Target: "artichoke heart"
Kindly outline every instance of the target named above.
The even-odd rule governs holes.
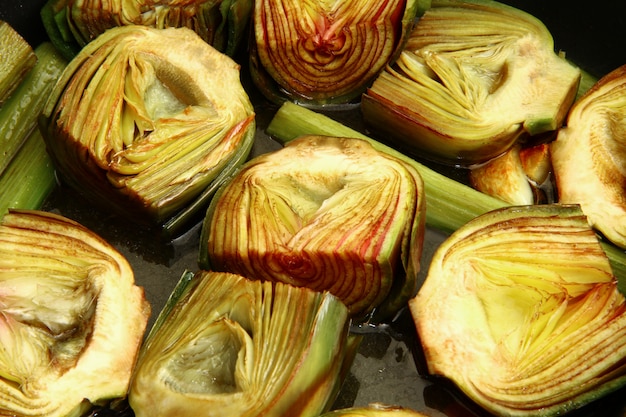
[[[239,65],[207,44],[188,28],[153,29],[141,26],[123,26],[108,30],[85,47],[68,65],[56,86],[43,111],[40,126],[52,157],[63,179],[93,202],[138,221],[162,224],[206,198],[205,191],[226,176],[248,157],[256,131],[254,109],[240,81]]]
[[[252,10],[252,0],[135,0],[131,1],[119,0],[104,2],[96,0],[48,0],[42,11],[44,26],[53,43],[62,50],[69,50],[72,55],[108,29],[121,26],[139,25],[161,29],[173,27],[185,27],[194,31],[206,42],[221,52],[234,57],[245,37]]]
[[[292,141],[280,150],[262,155],[248,162],[236,176],[216,194],[207,213],[201,238],[200,265],[204,268],[237,273],[250,278],[277,281],[329,292],[340,298],[348,307],[352,316],[365,315],[376,309],[379,316],[396,313],[415,292],[424,235],[425,207],[423,184],[419,173],[410,165],[388,154],[376,150],[365,140],[309,135]]]
[[[503,208],[479,216],[452,234],[435,252],[427,277],[417,296],[410,300],[409,305],[423,349],[429,373],[449,378],[471,399],[491,413],[502,416],[544,416],[561,415],[591,402],[626,384],[626,303],[602,246],[579,206],[547,204]]]
[[[124,257],[97,235],[65,217],[41,211],[11,210],[2,219],[0,226],[0,347],[0,415],[55,417],[82,415],[89,407],[112,399],[125,397],[150,312],[143,290],[135,285],[133,271]]]
[[[568,204],[579,204],[592,225],[609,240],[622,249],[626,248],[626,66],[622,66],[603,77],[580,99],[573,106],[567,120],[567,125],[559,131],[556,140],[551,143],[551,154],[559,201]]]
[[[234,274],[200,270],[197,274],[186,273],[151,331],[141,352],[129,391],[129,403],[137,417],[177,416],[232,417],[306,417],[315,417],[327,409],[342,379],[348,344],[348,311],[340,300],[328,293],[321,293],[280,283],[253,281]]]
[[[251,45],[251,71],[256,85],[270,99],[276,102],[288,100],[311,106],[348,103],[359,96],[385,65],[394,60],[404,44],[421,5],[420,0],[351,0],[329,1],[275,0],[260,0],[255,2],[253,17],[254,41]]]
[[[431,6],[418,21],[397,61],[380,74],[362,98],[362,111],[366,122],[374,129],[389,135],[407,152],[450,164],[469,165],[486,161],[501,154],[525,135],[535,135],[559,128],[576,96],[581,75],[580,70],[555,53],[553,39],[547,28],[536,18],[518,9],[490,0],[461,1],[457,0],[434,0]]]

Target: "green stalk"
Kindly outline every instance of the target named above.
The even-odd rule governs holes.
[[[328,117],[292,103],[287,102],[280,107],[271,121],[267,129],[267,133],[283,145],[292,140],[305,134],[328,135],[332,136],[360,138],[368,141],[377,149],[394,156],[414,166],[420,174],[424,182],[426,199],[426,224],[431,227],[447,233],[451,233],[475,217],[496,209],[507,206],[508,204],[447,177],[431,169],[401,153]],[[622,293],[626,295],[626,253],[608,242],[602,241],[601,243],[610,261],[615,275],[618,279],[618,287]]]
[[[493,209],[506,206],[504,202],[451,179],[421,164],[413,159],[326,116],[292,103],[284,103],[279,109],[267,128],[267,133],[280,142],[284,144],[297,137],[306,134],[311,134],[359,138],[366,140],[376,149],[392,155],[414,166],[423,178],[425,186],[426,202],[426,224],[449,234],[475,217]]]
[[[81,47],[74,37],[67,21],[67,0],[48,0],[41,9],[40,16],[45,30],[51,42],[57,49],[65,59],[70,60],[80,51]]]
[[[51,90],[66,64],[51,43],[45,42],[36,48],[37,63],[9,98],[0,109],[0,158],[0,173],[4,172],[7,167],[24,143],[31,131],[37,127],[37,120]]]
[[[0,20],[0,107],[22,81],[26,75],[35,65],[37,58],[30,44],[9,24]]]
[[[0,176],[0,219],[10,208],[31,209],[40,209],[45,199],[55,187],[56,181],[53,164],[46,150],[45,144],[39,130],[34,129],[18,153],[5,170]]]

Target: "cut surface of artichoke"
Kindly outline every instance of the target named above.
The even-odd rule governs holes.
[[[89,230],[65,217],[41,211],[12,210],[2,218],[0,225],[0,290],[2,294],[0,324],[0,414],[18,416],[64,417],[79,414],[92,404],[125,396],[150,312],[143,290],[135,285],[133,271],[124,257],[106,242]]]
[[[520,146],[514,145],[501,155],[482,164],[471,168],[469,173],[471,185],[476,189],[489,195],[499,198],[508,203],[514,205],[529,205],[534,203],[534,194],[522,165],[520,157]]]
[[[486,161],[502,153],[518,140],[523,132],[533,135],[560,127],[576,95],[581,72],[554,52],[552,35],[539,20],[521,10],[493,1],[435,0],[416,25],[397,61],[379,75],[362,99],[362,110],[365,119],[373,128],[390,135],[404,148],[418,154],[446,163],[469,165]]]
[[[162,223],[189,205],[226,171],[235,167],[246,158],[252,145],[255,129],[254,109],[240,81],[239,65],[207,44],[188,28],[155,29],[139,26],[123,26],[110,29],[90,43],[69,63],[46,105],[40,124],[51,154],[64,180],[93,201],[124,215],[142,221]]]
[[[200,263],[203,268],[234,272],[251,278],[277,281],[333,293],[348,306],[353,316],[370,313],[374,308],[391,313],[402,307],[415,292],[424,235],[424,215],[425,205],[422,179],[413,167],[390,155],[376,150],[365,140],[322,136],[302,136],[277,151],[254,158],[224,187],[219,191],[208,210],[201,238]]]
[[[535,205],[505,208],[487,213],[471,221],[451,235],[435,252],[425,283],[409,303],[426,359],[429,373],[449,378],[471,399],[493,414],[504,416],[544,416],[562,414],[588,403],[626,384],[626,307],[624,296],[619,292],[608,260],[595,234],[578,205]]]
[[[299,0],[261,0],[255,2],[253,17],[254,38],[251,70],[256,84],[273,101],[288,100],[310,105],[346,103],[359,96],[385,65],[394,59],[404,43],[418,11],[419,0],[377,0],[373,1],[351,0],[310,2]]]
[[[484,193],[497,198],[511,205],[550,204],[556,202],[555,191],[548,143],[541,143],[536,145],[526,146],[516,143],[501,155],[482,164],[472,166],[469,170],[469,181],[472,187]]]
[[[234,274],[206,271],[200,271],[194,275],[180,295],[173,298],[172,308],[163,312],[142,349],[129,391],[129,402],[137,417],[183,416],[250,417],[254,416],[275,417],[316,417],[328,408],[341,380],[341,372],[346,356],[349,317],[347,309],[339,299],[328,293],[321,293],[280,283],[253,281]]]
[[[626,66],[618,68],[601,79],[573,106],[567,120],[567,125],[559,131],[556,140],[551,143],[551,154],[559,199],[562,203],[580,204],[591,224],[609,240],[622,249],[626,249],[626,152]]]

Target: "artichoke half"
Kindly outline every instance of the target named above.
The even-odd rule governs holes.
[[[503,153],[524,135],[534,135],[559,128],[576,96],[581,71],[554,52],[553,38],[547,28],[536,18],[518,9],[493,1],[433,0],[432,5],[418,21],[397,61],[380,74],[362,98],[362,111],[365,121],[374,129],[389,136],[405,151],[449,164],[469,165],[484,162]]]
[[[621,66],[602,78],[579,100],[574,104],[568,117],[566,126],[559,131],[556,140],[551,143],[551,157],[560,202],[580,205],[591,224],[609,240],[622,249],[626,249],[626,129],[626,66]]]
[[[378,317],[394,314],[415,292],[424,235],[425,209],[424,189],[420,175],[412,166],[390,155],[376,150],[365,140],[310,135],[298,138],[277,151],[259,156],[248,162],[230,182],[219,190],[208,209],[201,237],[200,264],[202,268],[238,273],[249,278],[283,282],[320,291],[328,291],[340,298],[348,307],[352,317],[368,315],[375,309]]]
[[[51,40],[69,60],[83,47],[110,28],[131,25],[139,25],[161,29],[172,27],[186,27],[193,30],[206,42],[218,50],[230,56],[235,55],[245,37],[252,11],[252,0],[168,0],[164,1],[144,0],[127,1],[123,0],[114,0],[106,2],[95,0],[48,0],[41,12],[44,27]]]
[[[141,26],[123,26],[108,30],[85,47],[68,65],[54,89],[41,115],[40,126],[55,165],[66,181],[93,202],[136,221],[160,225],[170,233],[185,224],[210,196],[213,188],[246,159],[253,143],[255,131],[255,116],[253,107],[239,79],[239,65],[207,44],[191,30],[184,28],[154,29]]]
[[[328,408],[342,379],[348,343],[348,311],[340,300],[328,293],[321,293],[280,283],[253,281],[234,274],[204,271],[194,274],[187,273],[173,294],[168,307],[160,315],[141,352],[129,391],[129,403],[137,417],[178,416],[231,417],[316,417]]]
[[[424,353],[429,373],[445,377],[453,382],[471,399],[491,413],[502,416],[541,416],[560,415],[590,402],[626,384],[626,305],[624,297],[619,291],[607,257],[578,205],[535,205],[503,208],[477,217],[451,235],[435,252],[426,280],[416,296],[409,303]]]
[[[0,286],[2,294],[0,321],[0,415],[54,417],[79,416],[92,405],[125,396],[150,312],[143,290],[135,285],[133,271],[124,257],[97,235],[67,218],[47,212],[10,210],[0,222]]]
[[[260,0],[255,2],[253,17],[254,40],[251,44],[251,70],[254,82],[267,98],[275,102],[291,101],[310,106],[345,104],[357,99],[373,79],[389,62],[393,61],[403,46],[423,1],[413,0],[351,0],[329,1],[275,0]]]

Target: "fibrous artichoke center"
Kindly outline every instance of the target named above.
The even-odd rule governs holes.
[[[56,368],[59,375],[74,366],[79,355],[86,345],[93,323],[96,306],[97,295],[95,289],[85,281],[77,280],[72,282],[75,286],[63,284],[52,279],[27,277],[21,276],[2,280],[0,284],[0,294],[2,292],[0,322],[0,343],[3,347],[0,356],[0,367],[5,373],[3,377],[21,383],[36,379],[50,366]]]
[[[225,394],[243,391],[244,387],[240,386],[241,382],[239,377],[246,381],[245,375],[238,371],[238,362],[243,361],[245,357],[245,352],[251,342],[250,336],[237,322],[229,319],[223,318],[208,326],[203,333],[187,343],[171,360],[161,371],[168,374],[163,378],[173,390],[185,393],[212,394]]]

